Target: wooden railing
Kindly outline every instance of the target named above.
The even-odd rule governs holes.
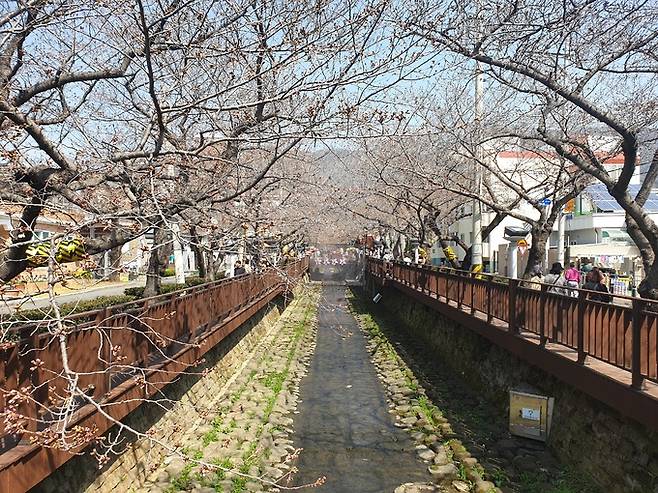
[[[47,320],[36,322],[5,332],[5,341],[0,350],[1,409],[4,417],[0,435],[0,479],[11,463],[3,458],[10,455],[15,459],[20,454],[7,452],[21,446],[25,448],[30,444],[24,437],[52,426],[60,426],[58,415],[64,404],[61,396],[67,396],[72,376],[67,374],[62,359],[64,345],[69,368],[78,380],[77,387],[101,406],[110,405],[107,412],[120,418],[197,361],[205,353],[276,296],[291,289],[308,269],[308,257],[280,268],[205,284],[167,294],[90,312],[67,316],[62,319],[63,331],[59,332],[57,321]],[[82,396],[78,396],[79,408],[69,422],[73,425],[88,417],[90,403]],[[5,428],[7,415],[12,412],[18,415],[27,432],[22,434]],[[120,404],[130,395],[130,404]],[[100,434],[104,429],[95,422]],[[21,404],[12,407],[11,400]]]
[[[544,347],[549,340],[577,351],[577,364],[583,364],[588,356],[632,372],[632,387],[640,389],[645,378],[658,383],[658,303],[639,298],[611,295],[612,302],[606,303],[589,299],[595,293],[584,289],[569,288],[557,289],[551,285],[532,285],[526,281],[487,274],[476,274],[450,269],[385,262],[371,257],[366,265],[368,273],[382,280],[393,279],[437,299],[454,304],[459,308],[484,315],[489,323],[497,321],[505,323],[507,330],[513,333],[531,333],[539,336],[539,344]]]

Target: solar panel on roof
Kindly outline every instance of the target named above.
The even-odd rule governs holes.
[[[604,211],[623,211],[623,209],[609,193],[605,186],[601,184],[597,184],[587,188],[586,191],[598,208]],[[644,209],[651,212],[658,212],[658,189],[653,189],[644,206]],[[633,197],[639,192],[640,186],[639,184],[632,184],[628,186],[628,193]]]

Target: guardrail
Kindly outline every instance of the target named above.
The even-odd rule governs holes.
[[[390,263],[370,257],[367,264],[367,272],[383,280],[392,279],[448,303],[453,302],[461,309],[470,309],[472,314],[485,314],[487,322],[492,323],[495,319],[507,324],[507,330],[512,333],[530,332],[539,336],[540,346],[545,346],[547,342],[556,343],[577,351],[577,363],[583,365],[588,356],[632,372],[632,388],[641,389],[644,378],[658,383],[658,303],[643,299],[612,294],[613,303],[606,303],[588,299],[594,292],[582,289],[564,288],[566,295],[554,292],[556,286],[541,284],[539,289],[532,289],[527,281],[488,274],[472,274],[468,272],[399,263]]]
[[[57,321],[45,320],[13,329],[14,338],[0,347],[0,406],[3,418],[0,430],[0,491],[19,491],[29,489],[89,442],[68,450],[59,450],[54,432],[51,447],[29,441],[38,434],[43,443],[44,431],[60,429],[65,405],[68,428],[78,426],[96,430],[96,436],[102,435],[113,423],[104,413],[118,421],[186,369],[198,362],[199,358],[277,296],[291,289],[308,269],[308,257],[280,268],[218,281],[159,296],[62,318],[63,331],[58,331]],[[67,365],[83,395],[72,396],[76,402],[72,413],[70,395],[71,375],[67,375]],[[95,405],[85,395],[93,398]]]

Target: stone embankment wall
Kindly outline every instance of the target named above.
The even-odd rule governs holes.
[[[283,308],[282,300],[278,299],[260,311],[205,355],[203,364],[194,369],[195,374],[184,375],[166,387],[158,405],[152,403],[144,404],[129,415],[123,423],[141,432],[148,431],[170,445],[179,447],[186,431],[193,428],[203,421],[204,415],[212,410],[214,404],[256,346],[275,325],[279,319]],[[88,454],[73,458],[52,475],[34,488],[32,492],[94,492],[129,491],[128,485],[132,488],[144,484],[147,478],[158,466],[166,454],[164,449],[143,439],[130,443],[128,434],[124,434],[124,440],[116,449],[124,451],[99,471],[97,462]],[[107,434],[108,438],[116,435],[116,427]]]
[[[552,427],[548,445],[564,464],[569,464],[588,475],[606,491],[627,492],[658,493],[658,433],[652,432],[630,419],[539,369],[527,363],[475,333],[391,288],[385,288],[380,305],[399,320],[412,337],[419,338],[436,351],[437,357],[442,358],[470,386],[480,392],[502,415],[508,413],[509,398],[508,390],[533,387],[543,394],[555,398]]]

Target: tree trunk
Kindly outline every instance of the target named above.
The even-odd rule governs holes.
[[[195,256],[195,262],[198,270],[198,274],[201,278],[205,279],[208,273],[206,266],[205,253],[201,244],[201,240],[198,234],[196,226],[192,225],[190,228],[191,242],[190,246]]]
[[[655,256],[650,243],[640,229],[636,221],[631,218],[627,213],[625,218],[627,227],[627,232],[638,248],[640,252],[644,268],[646,274],[650,271],[654,262]]]
[[[451,259],[446,256],[447,259],[450,263],[453,268],[458,269],[461,267],[459,262],[456,256]],[[445,253],[447,248],[451,248],[446,238],[440,238],[440,243],[445,255],[447,255]]]
[[[645,267],[645,276],[638,286],[638,294],[643,298],[654,300],[658,300],[658,261],[654,261],[652,265],[647,270]]]
[[[11,244],[5,251],[4,258],[0,259],[0,281],[7,282],[22,273],[28,267],[26,256],[27,244],[33,237],[32,231],[37,219],[41,213],[43,203],[40,196],[35,195],[30,205],[24,207],[21,217],[21,224],[27,226],[23,228],[18,228],[11,232]]]
[[[144,292],[144,297],[150,297],[160,294],[161,288],[161,281],[160,274],[163,264],[162,258],[163,250],[163,246],[166,236],[165,232],[161,225],[157,225],[155,228],[154,241],[150,253],[148,266],[146,276],[147,274],[146,284]]]
[[[468,246],[456,234],[450,239],[455,242],[465,251],[465,255],[461,264],[456,260],[450,262],[454,268],[470,270],[471,266],[472,250],[472,245]],[[492,221],[486,226],[481,229],[482,242],[483,241],[487,240],[493,230],[507,217],[507,213],[502,212],[498,212]],[[448,246],[447,243],[448,240],[441,236],[441,244],[444,249]],[[438,235],[441,235],[437,229],[433,231]]]
[[[530,279],[532,273],[535,267],[542,264],[545,257],[547,244],[551,232],[551,228],[545,227],[540,228],[531,228],[531,243],[528,255],[528,260],[522,278],[525,279]]]
[[[120,269],[119,271],[121,256],[121,246],[117,246],[117,247],[110,249],[108,253],[109,271],[109,275],[107,276],[107,280],[114,282],[120,281]]]

